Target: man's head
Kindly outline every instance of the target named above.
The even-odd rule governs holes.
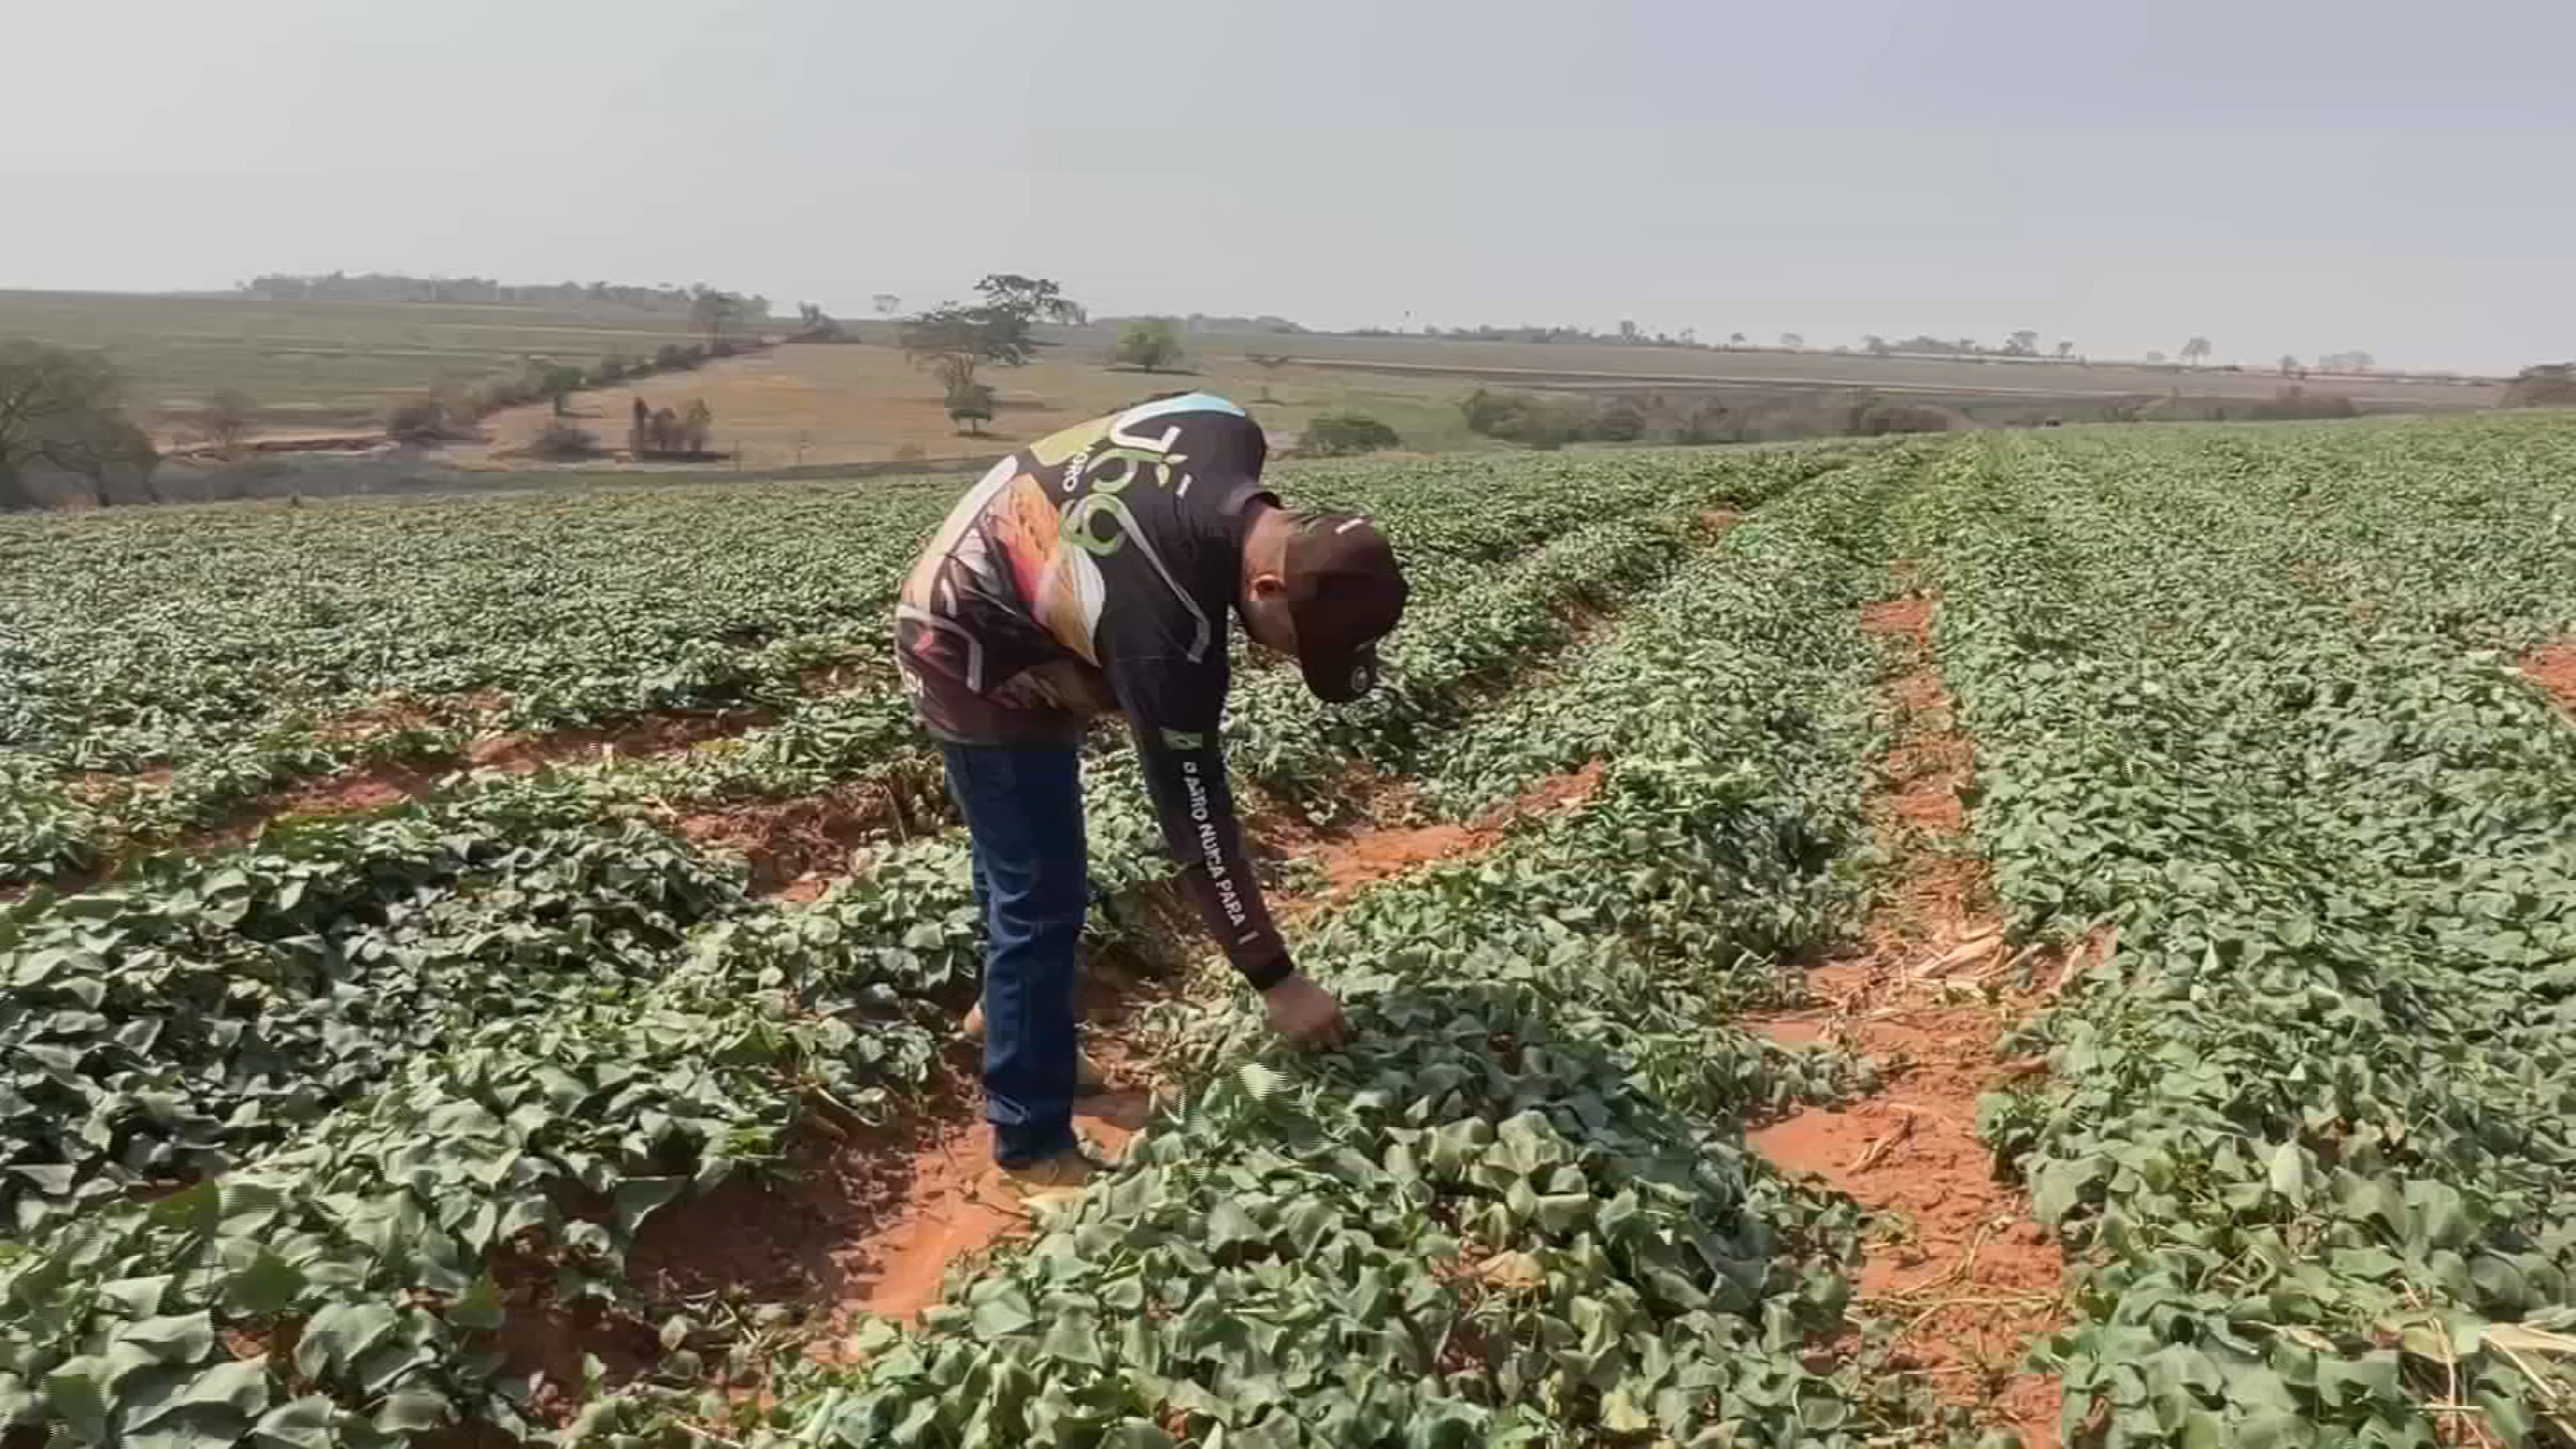
[[[1385,534],[1361,514],[1263,509],[1246,535],[1240,613],[1254,642],[1297,658],[1309,689],[1327,702],[1344,703],[1365,693],[1377,676],[1376,642],[1396,627],[1406,599],[1407,587]]]

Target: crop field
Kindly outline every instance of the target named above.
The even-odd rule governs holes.
[[[1330,710],[1284,669],[1244,659],[1227,728],[1231,763],[1291,946],[1352,1016],[1345,1050],[1286,1049],[1186,923],[1123,736],[1104,729],[1086,755],[1095,905],[1085,950],[1086,1036],[1119,1088],[1083,1118],[1126,1164],[1027,1224],[987,1198],[965,1012],[981,967],[965,848],[883,648],[894,582],[962,480],[598,489],[571,496],[160,510],[0,520],[0,1444],[35,1446],[1333,1445],[2576,1446],[2576,722],[2576,424],[2538,415],[2460,420],[1998,433],[1782,449],[1495,455],[1279,468],[1289,498],[1371,508],[1399,543],[1415,592],[1376,695]]]
[[[690,340],[686,315],[609,307],[382,303],[0,291],[0,336],[104,351],[130,376],[138,423],[167,433],[166,421],[225,388],[239,389],[258,405],[264,431],[372,429],[381,425],[389,405],[443,383],[465,384],[521,371],[529,355],[552,356],[588,365],[607,353],[648,355],[662,342]]]

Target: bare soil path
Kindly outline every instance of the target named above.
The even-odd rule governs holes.
[[[2056,960],[2010,949],[2004,939],[1982,861],[1967,853],[1961,790],[1972,778],[1971,746],[1959,731],[1930,646],[1931,601],[1906,595],[1867,610],[1862,627],[1892,642],[1897,662],[1885,695],[1899,722],[1871,808],[1880,840],[1898,864],[1866,924],[1861,951],[1811,972],[1811,987],[1827,1006],[1757,1019],[1752,1026],[1784,1044],[1829,1040],[1882,1063],[1886,1083],[1878,1093],[1837,1109],[1808,1109],[1749,1134],[1752,1147],[1783,1169],[1815,1174],[1878,1216],[1857,1282],[1858,1309],[1895,1325],[1895,1371],[1922,1378],[1941,1402],[1966,1407],[1985,1425],[2014,1430],[2028,1449],[2056,1449],[2059,1390],[2054,1379],[2020,1370],[2029,1341],[2063,1322],[2060,1249],[2051,1231],[2030,1220],[2022,1189],[1999,1180],[1975,1129],[1977,1096],[2045,1064],[1998,1061],[1998,1042],[2030,1001],[2010,984],[2026,968],[2057,981]]]

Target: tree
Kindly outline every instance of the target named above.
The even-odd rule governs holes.
[[[2352,350],[2322,355],[2318,360],[2317,367],[2330,372],[2368,372],[2376,365],[2372,354],[2365,350]]]
[[[110,471],[131,467],[149,471],[159,460],[148,438],[123,412],[123,375],[103,356],[23,341],[0,343],[0,505],[25,506],[37,501],[25,488],[20,470],[37,463],[88,478],[98,504],[113,502],[107,481]]]
[[[2196,335],[2188,339],[2181,350],[2181,360],[2188,364],[2197,365],[2211,355],[2212,345],[2206,337]]]
[[[2278,368],[2280,375],[2287,377],[2296,375],[2299,369],[2299,362],[2295,355],[2285,354],[2279,359]]]
[[[2161,365],[2168,360],[2164,352],[2150,350],[2145,355],[2145,361],[2152,365]]]
[[[1804,340],[1801,334],[1794,332],[1782,332],[1779,338],[1780,345],[1785,349],[1796,350],[1803,348]]]
[[[798,304],[799,318],[799,329],[792,340],[819,342],[835,342],[842,338],[842,329],[837,320],[832,318],[816,303],[803,302]]]
[[[2010,334],[2005,349],[2008,355],[2024,357],[2037,357],[2038,331],[2030,329],[2019,329]]]
[[[234,389],[221,389],[214,393],[189,415],[189,423],[194,434],[220,452],[231,452],[252,431],[257,406],[244,394]]]
[[[2069,359],[2073,353],[2074,345],[2072,341],[2060,339],[2056,345],[2056,356],[2061,360]]]
[[[990,274],[976,282],[976,290],[985,297],[988,307],[1017,314],[1030,320],[1070,326],[1080,326],[1088,316],[1081,305],[1063,296],[1059,286],[1054,280],[1011,274]]]
[[[1729,344],[1733,346],[1742,346],[1746,344],[1747,340],[1746,334],[1740,331],[1730,333]]]
[[[901,299],[897,294],[887,293],[879,293],[872,296],[872,306],[880,317],[892,317],[900,308]]]
[[[1183,357],[1181,339],[1172,322],[1163,318],[1139,318],[1128,322],[1122,330],[1113,354],[1115,361],[1150,373],[1162,371],[1177,365]]]
[[[722,341],[726,332],[747,310],[746,299],[698,283],[690,292],[690,323],[692,328],[705,334],[710,345]]]
[[[1634,344],[1639,341],[1641,336],[1638,325],[1634,320],[1622,319],[1618,325],[1618,334],[1622,342]]]
[[[1889,355],[1895,350],[1884,336],[1873,334],[1863,336],[1864,348],[1874,356],[1884,357]]]
[[[981,435],[981,425],[993,418],[996,396],[993,387],[974,381],[970,376],[950,381],[946,390],[945,403],[947,414],[952,421],[962,423],[969,434]]]
[[[550,401],[554,417],[567,416],[569,399],[585,385],[586,377],[582,369],[575,365],[540,362],[532,365],[530,382],[535,392]]]
[[[975,306],[946,303],[904,321],[899,334],[900,345],[915,365],[928,367],[952,393],[973,382],[980,367],[986,364],[1017,367],[1029,361],[1041,344],[1032,331],[1037,321],[1078,324],[1086,315],[1079,305],[1062,296],[1056,282],[1013,274],[995,274],[977,283],[985,301]]]

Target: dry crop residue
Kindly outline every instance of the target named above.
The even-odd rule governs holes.
[[[1783,1043],[1831,1039],[1881,1062],[1888,1082],[1880,1093],[1836,1110],[1809,1109],[1750,1134],[1751,1146],[1782,1168],[1817,1174],[1879,1216],[1858,1277],[1859,1308],[1894,1325],[1896,1371],[1924,1378],[1941,1402],[1968,1406],[1983,1422],[2015,1429],[2030,1449],[2058,1445],[2056,1381],[2018,1369],[2028,1342],[2061,1323],[2061,1253],[2053,1233],[2029,1219],[2022,1191],[1995,1179],[1991,1155],[1974,1134],[1977,1096],[2032,1067],[1997,1061],[1997,1043],[2019,1007],[2003,997],[2005,978],[2027,961],[2004,943],[1982,862],[1966,854],[1960,791],[1973,772],[1969,742],[1958,732],[1929,645],[1930,602],[1904,597],[1866,611],[1862,627],[1898,644],[1901,671],[1885,688],[1900,721],[1871,810],[1882,842],[1898,861],[1896,876],[1873,910],[1862,955],[1823,966],[1810,975],[1811,990],[1831,1006],[1758,1020],[1753,1026]]]

